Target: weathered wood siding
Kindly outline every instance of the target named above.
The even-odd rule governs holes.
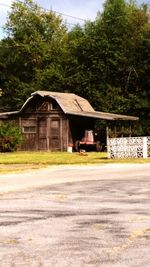
[[[27,107],[22,114],[20,118],[20,125],[23,130],[25,141],[21,148],[23,150],[30,150],[53,151],[66,151],[68,144],[68,138],[67,119],[64,115],[57,103],[49,98],[42,99],[37,97],[37,99],[34,99],[34,103],[31,102]]]
[[[67,151],[69,146],[73,146],[76,140],[80,140],[84,135],[85,130],[92,129],[94,128],[94,122],[95,120],[88,118],[80,116],[65,115],[58,104],[55,100],[49,97],[41,97],[37,95],[29,101],[24,107],[19,114],[9,116],[9,121],[13,122],[21,127],[24,137],[24,141],[19,150],[30,151]]]

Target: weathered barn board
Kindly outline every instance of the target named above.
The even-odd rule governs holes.
[[[95,119],[108,120],[137,120],[137,117],[126,116],[117,114],[106,113],[95,111],[87,100],[78,96],[74,94],[68,93],[63,93],[44,91],[35,91],[31,96],[24,104],[20,110],[18,111],[2,113],[0,115],[0,122],[5,121],[10,121],[21,127],[24,135],[24,142],[20,148],[21,150],[30,151],[34,151],[38,150],[45,151],[67,151],[68,146],[73,146],[76,140],[80,140],[84,135],[85,130],[89,129],[94,131],[95,123]]]

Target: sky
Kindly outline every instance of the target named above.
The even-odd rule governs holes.
[[[42,7],[48,9],[50,9],[57,12],[68,15],[68,16],[63,15],[64,20],[67,22],[68,27],[71,27],[72,24],[77,24],[75,23],[83,24],[85,19],[86,20],[95,20],[98,11],[102,11],[105,0],[36,0],[35,2]],[[0,0],[0,37],[4,36],[3,35],[2,27],[6,22],[8,14],[9,13],[11,4],[14,0]],[[137,0],[137,3],[140,4],[144,1],[145,3],[149,3],[150,5],[150,0]],[[72,18],[71,16],[81,18],[81,20],[79,19]]]

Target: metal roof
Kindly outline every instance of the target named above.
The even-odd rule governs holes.
[[[93,112],[70,112],[72,111],[66,113],[66,114],[78,116],[82,116],[87,117],[98,119],[107,120],[112,120],[110,121],[115,120],[136,120],[140,119],[138,117],[130,116],[116,114],[110,113],[101,112],[97,111]]]
[[[70,111],[86,112],[86,111],[90,112],[94,112],[94,110],[93,108],[87,100],[75,94],[71,93],[62,93],[58,92],[42,91],[36,91],[30,96],[39,95],[43,97],[50,97],[54,99],[60,106],[64,112],[65,113],[69,112]]]
[[[82,116],[91,118],[107,120],[136,120],[140,119],[138,117],[123,115],[118,114],[95,111],[88,101],[85,99],[75,94],[71,93],[49,92],[51,91],[37,91],[33,93],[32,93],[30,98],[27,99],[27,100],[19,111],[10,112],[0,113],[0,118],[4,118],[10,115],[20,114],[29,102],[32,101],[35,96],[38,95],[42,97],[49,97],[55,100],[61,108],[64,113],[70,115],[78,116]]]

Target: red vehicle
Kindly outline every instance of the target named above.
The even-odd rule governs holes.
[[[84,136],[81,140],[77,140],[75,143],[75,150],[78,151],[82,150],[83,148],[86,151],[97,151],[97,152],[101,151],[101,148],[100,141],[97,141],[97,133],[92,130],[85,130],[85,132]]]

